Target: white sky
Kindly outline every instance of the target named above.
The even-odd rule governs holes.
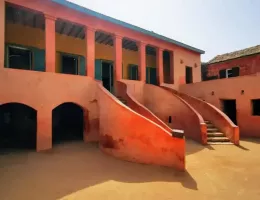
[[[127,0],[69,0],[75,3],[109,16],[160,34],[173,39],[206,51],[202,57],[202,61],[208,61],[217,55],[233,51],[260,44],[260,0]]]

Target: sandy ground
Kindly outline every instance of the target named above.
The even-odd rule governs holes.
[[[241,199],[260,200],[260,140],[248,140],[246,141],[241,141],[241,147],[230,145],[225,146],[221,145],[204,147],[192,141],[187,141],[187,154],[186,158],[187,166],[187,172],[178,172],[170,168],[144,165],[122,161],[101,153],[96,144],[73,143],[56,146],[51,152],[46,153],[24,152],[15,152],[0,155],[0,200],[52,200],[57,199],[78,200],[97,199],[104,200],[108,199],[115,200],[122,200],[147,199],[151,200],[168,199],[200,199],[198,200],[208,199],[212,200],[219,199]]]

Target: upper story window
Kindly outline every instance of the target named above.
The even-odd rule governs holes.
[[[32,68],[32,54],[31,50],[30,50],[26,48],[15,46],[8,46],[8,60],[9,68],[18,69],[31,70]]]
[[[239,67],[232,67],[234,68],[220,70],[219,73],[219,78],[228,78],[235,77],[239,76]]]

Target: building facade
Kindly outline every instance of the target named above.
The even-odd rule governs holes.
[[[207,73],[207,79],[228,78],[239,76],[249,75],[258,73],[260,70],[260,45],[256,46],[237,51],[217,56],[208,62]]]

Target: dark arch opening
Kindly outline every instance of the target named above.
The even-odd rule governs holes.
[[[0,105],[0,149],[36,149],[37,124],[37,111],[34,109],[26,105],[18,103],[9,103]]]
[[[52,114],[52,140],[53,144],[56,144],[68,141],[83,140],[84,124],[84,115],[83,109],[79,106],[73,103],[64,103],[53,109]]]

